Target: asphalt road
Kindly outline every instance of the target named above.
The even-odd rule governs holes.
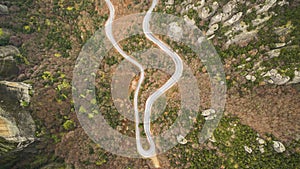
[[[153,0],[151,6],[147,12],[144,18],[143,23],[143,31],[145,35],[148,39],[154,43],[162,50],[170,56],[175,64],[175,71],[169,80],[161,87],[151,95],[149,97],[146,102],[144,116],[144,128],[147,139],[150,146],[148,150],[144,149],[141,143],[140,133],[139,126],[138,98],[139,92],[142,84],[144,80],[144,69],[142,65],[138,63],[135,59],[125,53],[120,47],[117,43],[112,33],[112,25],[114,18],[115,12],[114,7],[110,0],[105,0],[109,8],[110,15],[105,25],[105,29],[106,35],[113,45],[116,50],[128,61],[138,67],[140,71],[140,78],[136,89],[134,95],[134,107],[135,119],[136,139],[137,149],[140,155],[146,158],[152,157],[156,155],[155,144],[151,135],[150,128],[151,123],[150,120],[151,113],[151,109],[155,101],[164,93],[178,82],[182,74],[183,66],[181,58],[164,43],[155,37],[152,33],[150,29],[150,23],[151,15],[153,10],[157,4],[158,0]]]

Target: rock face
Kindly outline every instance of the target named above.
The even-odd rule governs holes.
[[[31,90],[31,86],[24,83],[14,82],[0,81],[0,141],[0,156],[3,155],[11,150],[21,150],[35,140],[35,125],[33,120],[29,112],[26,108],[22,107],[20,103],[24,102],[29,103],[30,99],[29,92]],[[15,145],[17,146],[7,146],[10,145]]]
[[[174,4],[181,6],[175,11],[186,19],[193,20],[193,23],[201,29],[207,40],[212,40],[213,44],[220,45],[226,50],[233,46],[237,46],[242,48],[247,46],[251,43],[249,48],[260,48],[266,52],[262,55],[258,54],[254,54],[250,57],[244,58],[246,62],[238,66],[240,72],[242,70],[245,78],[248,82],[258,82],[265,81],[259,84],[263,85],[267,83],[277,85],[293,84],[300,83],[300,79],[299,66],[290,65],[282,70],[279,71],[277,66],[278,62],[273,65],[263,66],[269,60],[283,60],[285,56],[282,56],[286,50],[282,50],[285,48],[291,47],[297,51],[299,45],[292,46],[294,39],[290,37],[292,32],[296,30],[297,26],[290,19],[275,27],[270,26],[270,22],[273,22],[272,19],[278,17],[278,11],[276,7],[285,5],[290,6],[290,2],[286,0],[274,0],[252,1],[239,0],[217,1],[210,1],[200,0],[198,1],[186,0],[178,2],[178,1],[169,0],[164,4]],[[269,37],[275,40],[273,44],[265,44],[262,46],[258,47],[255,41],[259,41],[262,40],[261,33],[270,30],[279,36],[277,37]],[[179,28],[175,27],[173,22],[171,26],[169,34],[178,39],[183,34]],[[195,18],[191,18],[191,14],[197,14],[201,21],[195,21]],[[201,42],[202,38],[199,38],[199,42]],[[280,61],[284,65],[284,61]],[[291,71],[294,71],[293,75]]]
[[[259,14],[267,11],[272,7],[274,6],[277,0],[266,0],[265,4],[262,8],[258,9],[256,13]]]
[[[7,14],[9,13],[8,8],[7,6],[3,5],[0,4],[0,15]]]
[[[241,45],[242,44],[246,44],[250,41],[256,37],[258,31],[256,30],[252,30],[254,31],[244,32],[243,32],[237,35],[233,38],[228,40],[225,45],[227,49],[231,44],[237,44]]]
[[[29,85],[21,82],[16,82],[0,81],[0,160],[5,160],[14,152],[18,152],[26,147],[30,144],[35,140],[35,125],[33,120],[27,107],[30,101],[30,90],[33,88]],[[12,78],[18,75],[19,71],[15,57],[20,54],[18,48],[14,46],[7,45],[10,42],[13,32],[7,29],[0,28],[0,79]],[[9,13],[7,7],[0,4],[0,15],[7,14]],[[7,46],[1,46],[6,44]]]
[[[21,82],[16,82],[0,81],[0,87],[1,95],[3,94],[6,98],[7,99],[8,99],[21,102],[22,101],[24,101],[28,103],[30,102],[30,98],[29,91],[33,88],[29,85]]]
[[[235,23],[236,22],[242,17],[243,13],[244,12],[241,12],[237,13],[238,14],[232,16],[232,18],[231,18],[224,23],[224,26],[229,26]]]
[[[16,47],[12,46],[8,45],[10,46],[0,46],[0,78],[2,78],[16,76],[19,70],[17,66],[16,61],[13,57],[21,53],[19,51]]]
[[[213,24],[215,25],[212,25],[206,33],[206,36],[210,36],[210,35],[214,34],[215,31],[219,29],[219,25],[217,24]]]
[[[294,73],[294,77],[293,80],[288,83],[289,84],[293,84],[300,83],[300,71],[296,71],[295,69]]]
[[[281,153],[285,151],[287,149],[285,147],[281,142],[277,141],[273,141],[273,146],[274,150],[278,153]]]
[[[273,69],[269,71],[264,75],[264,77],[268,77],[270,78],[266,81],[271,84],[282,85],[287,83],[290,79],[290,77],[286,76],[282,76],[281,73],[280,75],[276,69]]]

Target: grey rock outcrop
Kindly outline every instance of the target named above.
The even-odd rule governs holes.
[[[213,34],[214,34],[215,31],[219,29],[219,25],[217,24],[215,24],[211,26],[206,33],[207,36],[209,36]]]
[[[289,84],[293,84],[300,83],[300,71],[295,70],[294,73],[294,78],[289,82],[287,83]]]
[[[236,22],[242,17],[243,13],[244,12],[240,12],[232,16],[232,18],[231,18],[224,23],[224,26],[229,26]]]
[[[214,25],[212,24],[218,23],[222,21],[223,13],[221,13],[214,15],[211,19],[209,25]]]
[[[226,49],[227,48],[232,44],[240,44],[238,45],[242,44],[247,43],[257,36],[257,32],[259,31],[256,30],[252,30],[254,31],[244,32],[243,32],[237,35],[233,38],[228,40],[225,45]]]
[[[0,81],[0,87],[1,95],[5,96],[7,99],[14,100],[20,102],[24,101],[29,103],[30,101],[30,96],[29,94],[32,89],[31,85],[21,82],[16,82]]]
[[[242,32],[247,32],[247,28],[250,26],[248,25],[244,22],[243,21],[238,23],[236,23],[232,28],[232,30],[229,30],[235,32],[233,33],[241,31]]]
[[[271,20],[272,15],[267,16],[263,18],[262,19],[260,15],[258,15],[257,18],[251,21],[253,26],[257,26],[269,20],[270,18]]]
[[[281,0],[283,1],[279,1],[278,4],[279,6],[290,5],[288,4],[290,3],[285,0]]]
[[[203,7],[199,12],[199,17],[202,19],[206,19],[211,16],[213,12],[211,10],[209,7]]]
[[[236,3],[233,1],[229,1],[228,3],[224,5],[222,9],[223,9],[223,13],[232,13],[234,8],[236,8]]]
[[[286,76],[282,76],[281,73],[280,75],[276,69],[273,69],[269,71],[263,76],[268,78],[270,78],[266,80],[267,82],[271,84],[282,85],[286,84],[290,79],[290,77]]]
[[[265,5],[262,7],[261,8],[257,7],[259,9],[255,12],[258,14],[266,12],[272,7],[276,4],[277,0],[266,0]]]
[[[191,12],[197,12],[202,21],[197,26],[206,30],[202,30],[205,35],[207,40],[215,39],[217,40],[213,42],[218,44],[221,40],[223,49],[228,49],[231,45],[236,45],[240,47],[245,47],[253,40],[260,41],[260,35],[262,28],[265,32],[265,27],[269,27],[268,22],[272,22],[271,18],[276,18],[278,14],[275,7],[286,5],[289,6],[290,2],[286,0],[268,0],[252,2],[243,0],[230,0],[226,2],[208,1],[203,0],[199,1],[186,0],[181,3],[182,8],[178,12],[188,19],[187,15]],[[248,54],[252,53],[250,57],[245,58],[246,63],[238,66],[239,69],[245,71],[245,79],[252,82],[263,80],[269,84],[282,85],[300,83],[300,77],[299,68],[291,65],[285,70],[275,70],[278,68],[262,66],[262,63],[273,58],[284,59],[284,49],[288,48],[293,41],[293,38],[288,40],[289,36],[296,28],[292,21],[286,21],[286,24],[281,24],[281,26],[273,27],[272,29],[278,36],[278,42],[274,44],[265,44],[259,47],[264,51],[263,55],[257,55],[257,52],[253,52],[249,51]],[[173,26],[169,34],[178,39],[183,35],[180,28]],[[248,69],[250,61],[253,66]],[[203,39],[199,38],[198,42],[201,43]],[[191,24],[196,24],[194,20]],[[283,73],[285,72],[289,72],[289,74]]]
[[[9,13],[8,8],[7,6],[3,5],[0,4],[0,15],[7,14]]]
[[[8,45],[10,46],[0,46],[0,78],[10,77],[15,76],[18,74],[19,70],[17,66],[16,60],[13,57],[21,53],[19,51],[16,47],[12,46]]]
[[[11,150],[21,150],[27,146],[35,140],[35,125],[33,120],[28,109],[23,107],[21,103],[26,102],[26,106],[30,100],[30,94],[31,86],[27,84],[20,82],[14,82],[0,81],[0,137],[2,141],[0,141],[0,155]],[[8,147],[8,142],[11,144],[15,143],[16,147],[4,148]]]
[[[266,53],[270,58],[272,58],[280,56],[281,50],[282,49],[276,49],[272,50]]]

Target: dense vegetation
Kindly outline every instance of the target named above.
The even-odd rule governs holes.
[[[38,150],[27,158],[15,157],[14,160],[8,159],[5,163],[25,168],[38,168],[53,162],[59,163],[61,168],[69,166],[85,168],[106,167],[115,160],[121,160],[114,155],[107,152],[94,143],[83,133],[75,114],[71,90],[72,70],[81,48],[97,29],[103,27],[108,15],[104,8],[104,3],[91,0],[82,1],[78,0],[71,1],[57,0],[36,1],[30,0],[23,1],[19,0],[8,5],[15,5],[21,9],[17,13],[12,13],[13,19],[6,24],[1,24],[2,28],[11,29],[21,35],[30,37],[20,48],[22,53],[19,57],[20,64],[24,65],[24,70],[28,75],[24,82],[33,84],[35,91],[32,102],[29,106],[36,121],[37,127],[36,137],[42,140],[33,146]],[[300,167],[300,141],[290,140],[286,147],[287,151],[280,153],[275,152],[272,146],[276,138],[270,134],[259,136],[257,132],[250,127],[242,124],[238,118],[230,115],[225,116],[216,130],[212,139],[201,146],[198,142],[198,133],[205,121],[203,117],[199,115],[193,131],[186,138],[189,144],[183,145],[178,145],[166,154],[173,168],[284,168],[288,169]],[[245,47],[233,45],[224,50],[221,45],[226,41],[222,36],[229,28],[220,29],[217,33],[220,37],[215,46],[225,66],[230,61],[230,67],[226,68],[228,88],[234,88],[240,92],[241,88],[245,88],[248,93],[253,87],[261,84],[264,79],[259,77],[260,72],[255,72],[258,78],[256,82],[242,81],[240,77],[253,70],[257,61],[262,60],[262,65],[267,70],[274,68],[279,68],[282,74],[292,77],[295,69],[300,70],[300,64],[299,60],[300,52],[299,44],[300,40],[300,9],[298,3],[291,8],[287,6],[273,9],[278,15],[267,22],[265,26],[258,31],[258,39],[251,42]],[[105,58],[99,70],[95,76],[97,80],[97,100],[90,100],[94,104],[105,105],[103,109],[104,115],[110,125],[114,128],[130,126],[121,133],[134,136],[133,123],[123,119],[114,106],[110,94],[110,85],[113,68],[122,61],[121,56],[112,50],[109,57]],[[281,41],[282,37],[275,33],[275,27],[292,27],[291,32],[285,37],[284,42],[291,42],[288,47],[283,48],[279,57],[263,59],[262,55],[271,49],[276,49],[275,44]],[[144,36],[133,36],[120,43],[125,51],[129,53],[147,49],[153,46]],[[165,37],[161,37],[174,49],[180,53],[189,65],[192,61],[188,59],[197,57],[187,46],[172,42]],[[165,114],[155,123],[170,125],[177,116],[175,106],[171,105],[165,110],[170,114]],[[207,22],[203,23],[194,10],[188,11],[188,17],[194,19],[201,29],[205,30],[208,26]],[[167,8],[161,6],[155,10],[177,15],[175,7]],[[263,137],[266,141],[263,154],[259,149],[258,137]],[[148,79],[156,71],[148,70],[148,76],[144,85],[155,84]],[[199,62],[193,71],[199,74],[203,69],[203,65]],[[129,163],[121,167],[128,169],[134,167]],[[88,117],[92,118],[100,112],[91,112]],[[245,146],[249,147],[254,151],[250,153],[245,150]],[[80,107],[79,112],[86,113],[85,107]],[[250,15],[245,20],[250,22],[254,16]],[[0,164],[0,168],[9,168],[9,166]],[[81,152],[74,157],[71,152]],[[250,53],[254,50],[259,50],[255,55]],[[253,58],[250,62],[245,60],[249,57]],[[180,4],[181,1],[175,0],[175,4]],[[242,64],[246,65],[242,68],[237,67]],[[129,5],[134,6],[137,1]],[[7,40],[1,43],[8,44]],[[109,67],[108,71],[105,67]]]

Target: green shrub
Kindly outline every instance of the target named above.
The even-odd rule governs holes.
[[[69,131],[70,130],[74,129],[75,128],[75,124],[72,120],[68,120],[64,122],[63,127],[64,129]]]

